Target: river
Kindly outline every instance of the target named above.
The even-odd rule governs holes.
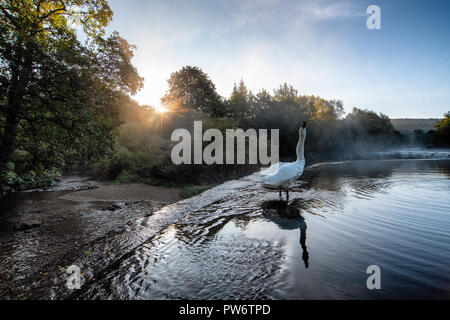
[[[5,286],[0,292],[4,298],[103,299],[406,299],[450,299],[450,160],[378,160],[321,164],[308,168],[291,191],[289,204],[278,200],[278,192],[263,189],[258,172],[237,181],[231,181],[209,190],[197,197],[167,206],[152,208],[138,202],[119,209],[105,235],[101,234],[99,225],[106,223],[110,216],[101,216],[101,211],[90,208],[91,226],[83,225],[89,220],[77,222],[77,233],[85,235],[74,253],[61,255],[60,259],[31,269],[33,275]],[[17,239],[7,242],[3,232],[1,248],[5,260],[22,265],[21,271],[27,273],[27,263],[37,257],[25,257],[30,250],[11,249],[6,255],[7,246],[17,245]],[[83,287],[74,291],[65,288],[67,277],[60,269],[74,263],[83,270]],[[367,268],[373,264],[380,268],[381,290],[369,290],[367,286]],[[52,244],[44,241],[40,254],[48,254]],[[4,262],[0,267],[0,275],[18,275],[7,271]],[[118,226],[123,218],[126,227]],[[84,250],[90,250],[91,254],[80,254]]]

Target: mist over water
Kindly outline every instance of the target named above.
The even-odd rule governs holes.
[[[373,153],[370,153],[371,159],[393,159],[397,160],[402,159],[450,159],[450,151],[447,149],[431,149],[409,148],[400,149]]]
[[[95,281],[78,294],[76,298],[169,299],[350,299],[449,298],[450,290],[450,203],[450,160],[409,160],[405,161],[359,161],[318,165],[307,170],[294,188],[289,204],[278,201],[278,193],[266,190],[259,185],[259,175],[255,174],[241,180],[239,192],[224,195],[214,202],[195,210],[159,232],[137,248],[112,269],[99,275]],[[368,290],[366,268],[371,265],[378,265],[381,269],[381,290]]]

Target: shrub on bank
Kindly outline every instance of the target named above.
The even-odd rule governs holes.
[[[7,194],[14,191],[21,191],[41,187],[47,187],[55,183],[55,181],[61,175],[59,170],[55,168],[45,169],[41,166],[36,168],[35,170],[31,170],[24,172],[17,171],[15,163],[9,162],[7,165],[7,169],[1,173],[0,182],[1,180],[0,189],[0,198]]]

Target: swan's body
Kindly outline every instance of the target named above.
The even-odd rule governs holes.
[[[280,189],[280,198],[281,196],[281,189],[286,190],[287,196],[288,199],[288,190],[291,185],[302,175],[304,168],[305,164],[304,149],[304,145],[306,137],[306,128],[299,128],[299,139],[296,150],[297,154],[297,159],[295,162],[287,163],[278,163],[273,165],[269,168],[261,173],[264,177],[264,184],[266,187]]]

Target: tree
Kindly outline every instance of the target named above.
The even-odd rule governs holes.
[[[436,130],[436,142],[437,146],[445,147],[449,147],[450,145],[450,112],[444,115],[444,119],[441,120],[437,122],[435,126]]]
[[[0,169],[3,173],[8,169],[16,151],[25,152],[30,155],[27,160],[42,168],[54,165],[62,165],[67,157],[80,159],[84,157],[92,158],[106,151],[113,143],[112,131],[118,124],[118,105],[125,100],[128,93],[134,94],[142,85],[142,80],[130,62],[133,55],[133,47],[116,33],[103,40],[104,29],[112,17],[112,12],[105,0],[63,0],[57,1],[39,0],[17,1],[0,1],[0,81],[1,85],[0,98],[0,122],[1,142]],[[82,46],[76,38],[75,25],[81,26],[87,36],[88,46]]]
[[[172,74],[168,82],[169,86],[169,90],[162,99],[162,103],[170,109],[191,110],[203,112],[213,117],[223,117],[226,113],[223,101],[216,91],[215,86],[208,76],[199,67],[185,66],[180,70]]]
[[[238,86],[234,84],[233,90],[229,100],[230,102],[231,111],[233,115],[233,117],[239,120],[243,120],[252,116],[250,114],[252,94],[247,88],[242,78]]]
[[[69,26],[70,21],[80,23],[88,34],[95,34],[100,33],[112,17],[112,13],[105,1],[21,1],[17,0],[9,1],[2,0],[0,4],[1,38],[1,52],[2,68],[1,75],[2,87],[6,88],[4,94],[5,107],[1,109],[5,112],[5,124],[1,143],[0,170],[9,161],[15,148],[17,132],[27,88],[32,80],[40,73],[39,59],[40,53],[56,49],[66,43],[73,43],[74,33]]]
[[[417,129],[415,130],[414,131],[414,142],[417,144],[421,145],[425,145],[427,144],[425,132],[421,129]]]
[[[345,122],[354,138],[381,145],[391,143],[398,143],[402,141],[402,138],[398,131],[395,130],[388,116],[380,113],[379,115],[372,111],[354,108],[352,112],[345,117]]]

